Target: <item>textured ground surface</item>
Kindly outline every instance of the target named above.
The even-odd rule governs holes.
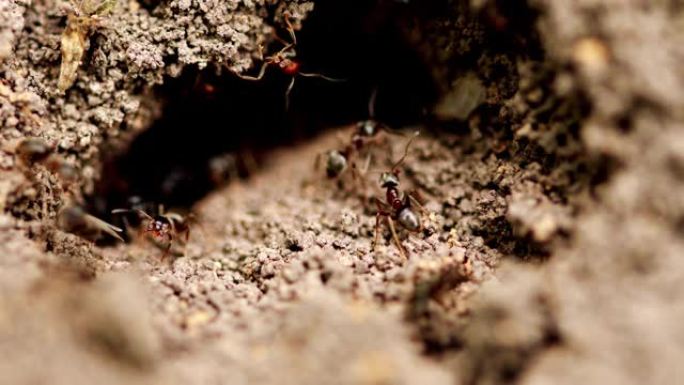
[[[410,129],[422,129],[402,167],[402,187],[419,190],[426,203],[425,232],[401,236],[410,258],[402,259],[386,231],[380,246],[371,250],[375,218],[371,196],[382,197],[375,172],[401,157],[406,138],[390,136],[368,151],[374,161],[364,186],[345,174],[340,181],[328,181],[314,165],[317,154],[340,145],[336,131],[276,152],[251,179],[216,190],[194,207],[199,220],[184,255],[160,261],[161,250],[145,240],[103,248],[60,228],[59,210],[82,202],[100,176],[100,151],[123,146],[162,113],[149,87],[179,73],[184,65],[215,65],[225,71],[241,71],[251,66],[259,45],[270,40],[270,23],[280,23],[284,9],[303,18],[312,4],[217,1],[123,2],[90,37],[88,51],[74,86],[62,95],[56,89],[60,57],[59,41],[67,8],[53,2],[0,0],[0,357],[0,384],[48,383],[235,384],[247,383],[488,384],[518,383],[669,384],[682,376],[684,298],[684,107],[684,7],[678,1],[560,0],[444,2],[429,11],[413,12],[403,28],[406,40],[431,68],[441,96],[430,121]],[[25,161],[17,144],[25,137],[42,137],[57,154],[43,162]]]

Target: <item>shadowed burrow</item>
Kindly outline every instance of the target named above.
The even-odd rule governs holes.
[[[89,198],[89,211],[107,219],[112,209],[129,206],[132,199],[178,208],[187,208],[215,188],[238,178],[247,178],[267,162],[269,152],[279,147],[305,141],[325,129],[353,123],[369,117],[369,101],[375,92],[374,114],[390,125],[398,127],[419,121],[435,95],[435,87],[428,69],[402,36],[396,20],[403,10],[368,1],[353,9],[337,4],[319,4],[297,32],[297,54],[303,72],[321,74],[343,80],[334,82],[319,78],[298,76],[289,97],[289,108],[286,109],[286,91],[292,78],[275,67],[269,67],[261,81],[247,81],[230,72],[212,67],[202,70],[190,66],[177,78],[169,78],[154,91],[163,106],[161,115],[150,127],[131,141],[125,148],[102,152],[108,155],[103,160],[103,176],[95,194]],[[287,30],[282,29],[275,31],[284,39],[288,37]],[[244,74],[257,75],[258,64]],[[269,47],[269,52],[280,49],[279,42]]]

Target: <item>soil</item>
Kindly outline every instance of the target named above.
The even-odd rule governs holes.
[[[234,73],[251,73],[260,66],[260,45],[270,54],[277,50],[272,32],[282,30],[288,13],[305,48],[307,20],[336,14],[327,2],[271,1],[118,1],[114,11],[91,26],[75,83],[63,93],[57,87],[61,60],[60,39],[71,7],[52,1],[0,0],[0,358],[0,384],[78,384],[82,383],[199,384],[283,383],[302,384],[576,384],[671,384],[682,375],[684,291],[684,71],[684,7],[678,1],[590,0],[367,1],[350,35],[376,29],[398,41],[431,87],[389,93],[385,85],[402,79],[394,71],[361,73],[363,66],[349,72],[349,89],[332,104],[350,112],[354,103],[341,100],[352,94],[365,105],[367,86],[355,86],[355,78],[379,79],[377,120],[399,121],[360,149],[340,178],[325,177],[325,152],[345,145],[356,126],[353,120],[334,125],[306,107],[321,95],[298,80],[291,120],[262,119],[283,106],[250,105]],[[149,194],[143,198],[187,215],[191,231],[187,244],[178,236],[164,259],[166,243],[155,242],[109,211],[124,204],[137,187]],[[398,167],[401,192],[414,191],[423,207],[420,232],[397,232],[407,257],[403,257],[386,223],[381,223],[379,242],[373,246],[378,199],[386,199],[377,179],[406,153]],[[213,110],[230,101],[265,125],[260,131],[245,130],[216,157],[216,147],[244,122],[236,119],[205,131],[191,124],[197,112],[169,102],[184,92],[194,99],[200,92]],[[95,224],[95,216],[123,227],[124,242],[115,242]],[[240,146],[269,135],[282,141],[253,151]],[[284,83],[263,79],[280,99]],[[114,157],[141,165],[124,171]],[[186,120],[174,126],[169,104]],[[179,193],[178,185],[195,187],[191,194]],[[136,141],[154,130],[156,141]],[[198,173],[208,160],[214,171]],[[183,149],[184,140],[199,148]]]

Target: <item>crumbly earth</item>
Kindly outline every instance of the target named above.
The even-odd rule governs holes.
[[[62,207],[80,203],[98,181],[100,150],[125,145],[161,113],[149,87],[193,64],[240,72],[250,66],[260,43],[269,41],[269,15],[278,23],[285,9],[301,18],[312,8],[308,2],[218,1],[119,2],[117,10],[91,35],[89,51],[74,86],[63,95],[56,92],[60,36],[66,10],[52,1],[0,1],[0,357],[0,384],[46,383],[235,384],[247,383],[488,384],[518,383],[669,384],[679,379],[684,352],[682,329],[684,277],[684,71],[684,8],[678,1],[564,0],[494,1],[445,1],[448,12],[418,13],[405,29],[406,39],[429,64],[442,89],[430,126],[457,128],[451,131],[422,127],[401,168],[402,189],[419,191],[425,206],[424,230],[416,234],[399,233],[409,258],[403,259],[384,225],[378,246],[372,247],[376,216],[373,197],[383,198],[374,169],[388,167],[402,155],[406,140],[389,135],[356,158],[359,164],[371,155],[373,168],[363,179],[353,179],[350,172],[331,182],[314,166],[316,155],[339,144],[335,132],[273,154],[268,165],[248,180],[217,190],[194,207],[198,220],[188,244],[162,262],[162,250],[143,239],[103,249],[63,228],[57,218]],[[23,138],[38,136],[55,146],[60,166],[23,160],[16,144]],[[513,37],[504,45],[500,33]]]

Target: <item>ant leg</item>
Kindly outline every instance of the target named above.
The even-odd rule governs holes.
[[[130,224],[130,223],[126,217],[123,217],[123,221],[125,232],[125,233],[130,240],[134,235],[134,232],[131,230],[133,229]]]
[[[374,240],[372,244],[372,250],[374,251],[376,246],[378,242],[379,234],[380,222],[380,218],[384,216],[380,211],[376,215],[375,231]]]
[[[250,81],[260,81],[263,77],[265,74],[266,69],[270,63],[271,62],[267,61],[262,64],[259,73],[256,77],[248,75],[245,75],[237,73],[236,74],[239,78]]]
[[[411,203],[411,204],[415,205],[423,214],[427,213],[427,209],[422,205],[416,196],[416,194],[413,190],[407,193],[408,200],[409,199]]]
[[[383,208],[384,203],[377,198],[375,197],[373,198],[376,204],[377,208],[376,219],[374,240],[372,246],[373,251],[378,242],[379,235],[380,221],[380,217],[388,217],[389,219],[389,213],[384,211]]]
[[[296,45],[297,43],[296,35],[295,34],[294,29],[289,19],[289,13],[284,13],[284,20],[287,27],[288,32],[290,35],[292,42],[293,45]]]
[[[394,240],[399,251],[399,252],[403,259],[407,259],[406,253],[396,232],[394,224],[392,218],[388,216],[387,218],[391,233]]]
[[[314,165],[314,171],[317,172],[321,167],[321,160],[324,155],[324,153],[322,152],[318,152],[315,158]]]
[[[353,179],[357,189],[359,188],[366,189],[367,185],[365,176],[368,170],[370,163],[371,156],[369,153],[362,167],[357,167],[356,162],[352,161],[350,166],[352,174]]]
[[[355,162],[353,161],[352,161],[349,168],[351,173],[355,191],[359,191],[365,187],[365,180],[359,170]]]
[[[400,130],[392,128],[389,126],[383,123],[378,123],[378,130],[383,131],[389,134],[398,136],[403,137],[407,136],[406,135],[406,134]]]
[[[285,46],[290,46],[294,45],[292,43],[287,41],[279,36],[278,35],[278,34],[274,32],[273,34],[273,38]]]
[[[375,105],[377,94],[377,87],[378,86],[374,87],[368,102],[368,110],[369,118],[374,120],[375,118]]]
[[[350,165],[350,169],[354,182],[357,183],[360,177],[360,175],[358,171],[358,169],[355,162],[351,160]]]
[[[239,156],[243,164],[245,170],[248,176],[254,175],[259,168],[259,165],[257,160],[252,152],[248,150],[239,153]],[[239,181],[239,176],[238,179]]]
[[[383,213],[381,206],[381,202],[378,198],[374,198],[377,208],[375,230],[374,240],[372,244],[372,249],[374,250],[377,244],[379,236],[379,220]]]
[[[348,79],[335,78],[329,77],[321,74],[315,73],[309,73],[299,72],[299,75],[306,77],[312,77],[321,78],[328,81],[335,82],[343,82],[347,80]]]
[[[186,257],[187,249],[187,245],[189,241],[190,232],[190,228],[188,225],[184,231],[184,235],[183,252],[183,257]]]
[[[294,76],[293,76],[289,84],[285,94],[285,109],[286,111],[289,110],[290,100],[290,94],[294,86],[296,77]]]
[[[341,145],[347,141],[346,137],[343,136],[342,132],[338,131],[336,133],[336,138],[338,142],[339,145]]]
[[[365,176],[369,169],[371,161],[371,154],[367,154],[369,155],[366,158],[366,160],[363,167],[360,169],[362,177],[363,176]]]
[[[167,234],[168,240],[168,245],[165,250],[162,256],[161,260],[164,261],[169,254],[171,250],[173,243],[173,237],[171,234]]]

